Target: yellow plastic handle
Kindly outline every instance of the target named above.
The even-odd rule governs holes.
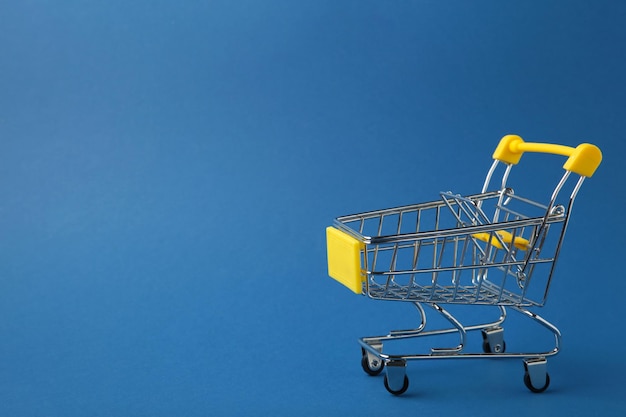
[[[602,158],[602,154],[600,150],[597,146],[587,143],[580,144],[576,148],[562,145],[526,142],[520,136],[514,135],[507,135],[502,138],[493,155],[493,158],[506,163],[513,164],[517,164],[524,152],[537,152],[555,154],[569,157],[563,166],[564,169],[586,177],[591,177],[601,162]]]

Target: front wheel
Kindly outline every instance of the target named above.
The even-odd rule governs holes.
[[[546,373],[545,383],[543,386],[539,387],[534,386],[532,383],[530,376],[528,372],[525,372],[524,379],[524,383],[529,390],[534,393],[541,393],[545,391],[548,387],[550,383],[550,378],[548,373]]]
[[[384,385],[388,392],[392,394],[397,396],[401,395],[406,392],[409,386],[409,381],[407,376],[405,374],[404,378],[403,385],[399,390],[394,390],[389,387],[388,380],[387,376],[385,374],[384,381]]]

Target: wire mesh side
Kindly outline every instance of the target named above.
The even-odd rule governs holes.
[[[548,230],[563,224],[562,212],[551,216],[548,221],[542,217],[529,217],[520,211],[529,207],[538,212],[544,211],[545,207],[506,191],[463,197],[443,193],[441,201],[347,216],[336,220],[339,225],[361,239],[366,245],[363,255],[362,263],[366,279],[364,292],[371,297],[379,299],[471,304],[544,305],[548,281],[545,277],[530,285],[531,279],[536,270],[547,268],[555,261],[554,245],[546,249]],[[485,208],[492,213],[499,209],[500,222],[493,223]],[[519,204],[514,209],[511,201]],[[518,238],[525,243],[519,245]]]

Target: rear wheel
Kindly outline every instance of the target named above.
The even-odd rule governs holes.
[[[406,392],[409,386],[409,381],[407,376],[405,374],[404,378],[403,385],[399,390],[394,390],[389,387],[388,380],[387,376],[384,377],[384,384],[387,391],[394,395],[398,396],[401,395]]]
[[[503,340],[501,344],[496,344],[496,345],[492,347],[488,341],[484,339],[483,344],[483,351],[486,353],[504,353],[506,349],[506,344]]]
[[[504,353],[506,349],[506,344],[504,338],[504,331],[502,327],[497,326],[489,328],[483,329],[481,333],[482,335],[483,342],[482,346],[485,353],[500,354]]]

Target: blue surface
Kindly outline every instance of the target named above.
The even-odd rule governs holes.
[[[402,414],[623,416],[626,412],[624,351],[625,281],[622,276],[626,78],[626,3],[618,1],[444,1],[183,1],[30,1],[0,4],[0,328],[0,416],[330,416]],[[531,141],[598,144],[606,157],[595,176],[585,183],[576,205],[547,306],[540,311],[559,326],[564,336],[562,353],[549,361],[552,384],[546,394],[532,395],[522,384],[522,361],[445,361],[410,363],[411,385],[406,395],[395,399],[384,390],[381,379],[363,375],[357,338],[410,324],[411,306],[372,301],[354,295],[326,276],[324,230],[336,215],[436,199],[439,191],[478,192],[499,137],[514,132]],[[529,158],[526,168],[541,180],[560,159]],[[533,341],[533,332],[511,318],[510,343]]]

